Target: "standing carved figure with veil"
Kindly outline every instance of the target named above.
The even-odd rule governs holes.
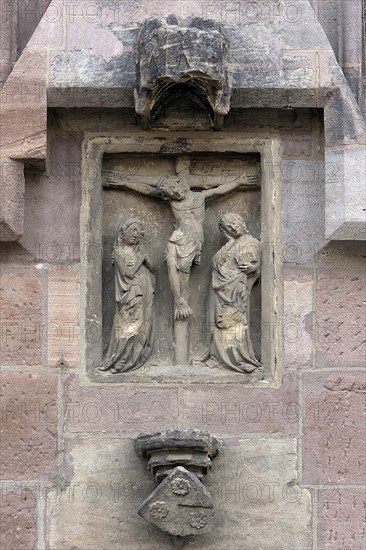
[[[99,370],[117,373],[135,369],[143,365],[151,353],[153,344],[153,310],[155,278],[150,258],[146,253],[141,243],[144,233],[144,227],[140,219],[132,218],[121,223],[117,232],[112,257],[115,270],[115,295],[116,307],[108,349]]]

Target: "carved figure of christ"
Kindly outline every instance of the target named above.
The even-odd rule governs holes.
[[[209,186],[215,185],[215,187],[198,191],[192,191],[191,187],[202,187],[201,177],[189,175],[190,159],[183,157],[176,160],[176,175],[157,179],[148,178],[151,183],[142,183],[131,178],[124,178],[123,174],[116,172],[106,172],[106,179],[107,185],[130,189],[148,196],[169,200],[176,223],[176,228],[173,232],[167,244],[165,255],[168,271],[169,280],[174,300],[174,314],[176,320],[184,320],[192,315],[192,310],[189,305],[189,283],[190,271],[193,264],[200,265],[203,242],[203,227],[205,215],[205,201],[227,194],[242,185],[248,183],[245,175],[227,183],[223,183],[216,177],[214,182],[211,176]]]

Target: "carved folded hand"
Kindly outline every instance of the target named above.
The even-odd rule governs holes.
[[[246,263],[241,263],[238,265],[239,269],[245,272],[246,273],[250,273],[254,272],[257,268],[257,262],[244,262]]]

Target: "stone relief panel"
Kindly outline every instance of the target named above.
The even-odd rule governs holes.
[[[281,201],[280,141],[276,138],[246,138],[233,133],[194,132],[170,135],[165,132],[152,131],[126,135],[90,135],[83,145],[81,232],[82,237],[81,288],[81,323],[86,336],[81,343],[81,354],[85,383],[188,384],[242,384],[277,387],[281,382],[283,334],[281,215],[276,205]]]
[[[97,369],[108,377],[133,370],[137,380],[154,375],[159,376],[221,374],[233,371],[264,377],[261,362],[261,316],[260,247],[261,223],[260,154],[243,154],[198,154],[170,156],[111,154],[104,155],[102,171],[103,194],[102,330],[103,340],[103,360]]]

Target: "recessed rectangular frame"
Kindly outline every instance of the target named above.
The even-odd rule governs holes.
[[[163,133],[148,131],[124,135],[88,134],[83,142],[82,155],[81,256],[81,366],[83,383],[100,385],[119,384],[173,385],[210,383],[220,385],[234,384],[261,387],[280,387],[283,359],[283,311],[281,214],[282,194],[282,178],[280,144],[277,138],[242,137],[239,133],[215,133],[211,132],[187,133]],[[203,153],[259,153],[261,161],[261,233],[262,255],[261,285],[262,299],[261,354],[266,375],[262,381],[248,375],[229,371],[220,377],[204,377],[175,376],[172,365],[172,377],[154,377],[145,366],[146,379],[136,378],[135,371],[104,377],[95,370],[102,360],[102,283],[103,205],[102,165],[104,153],[159,154],[176,156],[180,154]]]

